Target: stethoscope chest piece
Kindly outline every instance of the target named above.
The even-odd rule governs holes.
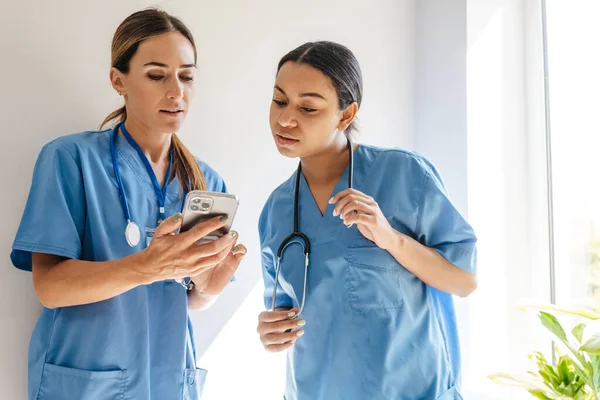
[[[141,233],[139,228],[138,225],[133,222],[129,221],[127,225],[125,230],[125,234],[126,240],[130,247],[134,247],[138,245],[140,242],[141,237]]]

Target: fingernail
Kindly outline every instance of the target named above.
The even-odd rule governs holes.
[[[334,209],[333,214],[333,215],[335,218],[338,214],[337,210]]]
[[[220,222],[226,222],[228,220],[228,216],[226,215],[222,216],[219,219]]]
[[[298,326],[304,326],[306,323],[306,321],[304,320],[299,320],[297,323]]]
[[[234,253],[238,251],[239,250],[239,246],[236,245],[236,246],[232,248],[232,252]]]
[[[234,240],[237,239],[238,235],[238,234],[236,231],[232,231],[230,234],[230,235]]]
[[[304,331],[300,330],[301,331],[297,331],[296,335],[297,337],[301,337],[304,333]]]
[[[173,220],[175,223],[179,223],[181,220],[181,216],[180,214],[176,214],[173,218]]]
[[[328,202],[329,204],[333,204],[334,202],[334,197],[331,197]]]
[[[288,315],[289,318],[291,318],[295,316],[297,314],[294,312],[289,312]]]

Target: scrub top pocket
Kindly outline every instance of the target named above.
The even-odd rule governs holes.
[[[402,308],[404,304],[402,293],[402,268],[388,252],[377,247],[361,247],[359,248],[349,248],[345,251],[348,264],[348,268],[346,272],[347,296],[351,308],[356,311],[384,309],[395,309]]]
[[[87,400],[125,400],[126,371],[122,370],[102,371],[90,371],[64,367],[46,363],[44,366],[40,387],[37,398],[39,400],[66,400],[70,399]]]

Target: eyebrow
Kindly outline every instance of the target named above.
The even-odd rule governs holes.
[[[153,66],[165,68],[168,68],[168,65],[163,63],[155,62],[150,62],[143,65],[146,66]],[[186,64],[180,65],[180,68],[196,68],[196,65],[192,63],[193,64]]]
[[[309,92],[307,93],[302,93],[301,92],[300,97],[314,97],[322,99],[326,101],[328,100],[322,95],[318,93],[314,92]],[[280,87],[277,85],[275,85],[274,88],[283,94],[286,95],[285,91]]]

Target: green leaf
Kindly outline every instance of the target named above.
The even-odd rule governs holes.
[[[567,337],[565,332],[562,326],[558,320],[555,316],[546,312],[540,311],[539,316],[543,326],[545,327],[551,332],[562,342],[567,342]]]
[[[532,394],[536,394],[538,398],[552,400],[572,400],[547,386],[544,383],[539,377],[524,375],[516,375],[504,373],[498,373],[487,376],[488,378],[498,385],[511,386],[523,388]],[[545,397],[541,397],[538,395],[544,395]]]
[[[568,308],[560,307],[555,305],[541,304],[532,304],[522,303],[517,307],[523,310],[527,310],[528,309],[540,311],[552,312],[569,315],[573,315],[583,317],[587,319],[594,320],[600,320],[600,311],[598,311],[586,308]]]
[[[564,330],[556,317],[543,311],[538,314],[543,325],[569,350],[569,358],[572,360],[574,369],[590,387],[594,391],[597,389],[593,378],[593,369],[591,364],[586,359],[584,355],[572,346],[568,339]]]
[[[570,373],[568,366],[568,362],[566,358],[565,357],[561,357],[557,364],[557,368],[559,379],[564,385],[564,386],[568,386],[571,382]]]
[[[552,400],[554,399],[547,396],[543,393],[537,390],[529,390],[528,392],[532,395],[537,399],[542,400]]]
[[[592,355],[590,355],[590,358],[594,373],[593,377],[594,381],[595,384],[597,388],[600,387],[600,356]]]
[[[590,337],[579,349],[580,351],[584,351],[588,353],[596,355],[600,355],[600,333],[596,333]]]
[[[580,324],[574,327],[572,331],[573,336],[581,343],[583,340],[583,334],[585,327],[586,329],[586,324],[584,323],[580,323]]]
[[[548,363],[544,356],[541,352],[536,351],[531,354],[531,358],[535,359],[536,363],[538,367],[538,374],[547,382],[551,383],[553,387],[557,388],[560,387],[561,382],[553,366]]]
[[[557,391],[560,387],[562,382],[559,379],[554,373],[550,373],[547,371],[541,370],[540,369],[539,374],[547,384],[552,386]]]

